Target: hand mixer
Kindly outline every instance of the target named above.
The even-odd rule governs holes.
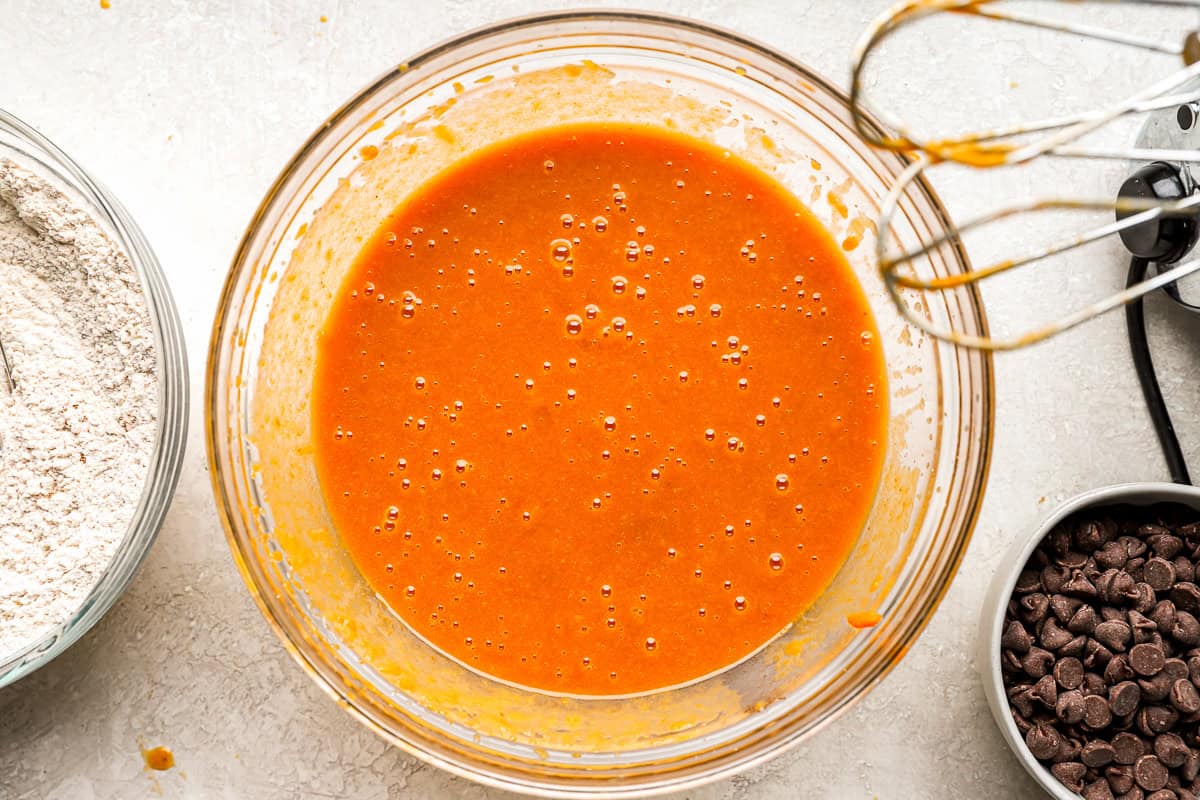
[[[877,257],[890,296],[906,320],[936,338],[973,349],[1010,350],[1041,341],[1124,304],[1134,365],[1173,480],[1190,484],[1186,464],[1155,376],[1147,342],[1141,297],[1160,288],[1183,306],[1200,311],[1200,297],[1185,297],[1177,281],[1200,270],[1200,258],[1187,258],[1200,237],[1200,41],[1197,29],[1152,38],[1081,22],[1089,7],[1135,5],[1200,9],[1200,0],[1067,0],[1053,3],[1018,0],[906,0],[873,22],[855,48],[851,87],[851,111],[859,134],[873,146],[909,154],[913,160],[879,207]],[[1143,88],[1098,109],[940,138],[917,135],[911,126],[866,101],[864,75],[869,62],[898,30],[935,15],[965,15],[1005,25],[1045,31],[1079,37],[1176,57],[1173,68],[1152,77]],[[1126,288],[1043,325],[1008,338],[970,336],[933,324],[905,295],[954,290],[1014,270],[1050,260],[1115,234],[1132,256]],[[1119,160],[1130,163],[1131,173],[1112,199],[1048,196],[1017,200],[950,228],[948,233],[911,249],[898,249],[891,240],[891,222],[906,191],[937,164],[954,163],[981,170],[1024,164],[1038,158]],[[1066,235],[960,275],[924,279],[915,267],[922,257],[970,232],[1001,221],[1050,210],[1109,210],[1114,220]],[[1084,138],[1132,114],[1146,119],[1134,147],[1114,148],[1088,144]],[[867,109],[895,134],[882,136],[867,120]],[[1080,19],[1066,19],[1044,13],[1050,7],[1077,14]]]
[[[992,350],[1012,349],[1038,342],[1200,270],[1200,259],[1181,261],[1195,243],[1196,218],[1200,213],[1200,182],[1194,180],[1188,165],[1200,163],[1200,140],[1186,135],[1196,123],[1200,98],[1200,38],[1195,30],[1159,40],[1016,10],[1022,0],[907,0],[873,22],[855,49],[851,88],[852,114],[859,134],[873,146],[913,154],[915,158],[881,206],[877,258],[892,297],[908,321],[936,337],[964,346]],[[963,14],[1000,23],[1061,33],[1178,57],[1176,71],[1154,77],[1145,87],[1104,107],[1074,115],[1036,120],[1009,127],[976,131],[947,138],[920,137],[909,125],[871,104],[871,112],[896,134],[884,137],[865,121],[864,71],[883,43],[901,29],[933,15]],[[1102,300],[1072,312],[1054,322],[1010,338],[970,337],[934,326],[906,302],[901,290],[942,291],[973,283],[1056,256],[1113,235],[1120,235],[1128,248],[1158,267],[1156,274]],[[1012,203],[958,225],[947,234],[911,250],[895,252],[889,244],[890,224],[900,197],[933,166],[947,161],[981,169],[1022,164],[1037,158],[1087,158],[1159,163],[1134,176],[1114,200],[1045,196]],[[1049,210],[1109,209],[1116,212],[1117,220],[1046,243],[1041,247],[958,276],[923,280],[910,267],[917,259],[960,235],[1007,218]],[[1120,118],[1137,114],[1149,116],[1136,146],[1116,149],[1087,145],[1079,140]],[[1200,9],[1200,0],[1060,0],[1059,4],[1082,15],[1089,6],[1141,5]]]

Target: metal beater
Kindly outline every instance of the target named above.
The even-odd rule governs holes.
[[[1180,295],[1177,281],[1200,270],[1200,258],[1183,260],[1196,243],[1200,213],[1200,184],[1189,167],[1200,162],[1200,36],[1195,29],[1173,40],[1160,40],[1018,10],[1022,0],[906,0],[873,22],[855,47],[851,87],[851,110],[858,133],[873,146],[909,154],[913,160],[881,205],[877,243],[879,265],[894,303],[909,322],[937,338],[963,346],[991,350],[1015,349],[1042,340],[1164,287],[1177,301],[1193,306]],[[863,72],[884,41],[900,29],[937,14],[969,15],[1000,23],[1061,33],[1178,57],[1178,68],[1158,76],[1143,88],[1104,107],[1082,113],[939,139],[918,136],[909,125],[865,101]],[[933,324],[906,301],[904,289],[931,292],[950,290],[1048,259],[1117,234],[1131,252],[1153,266],[1154,274],[1131,282],[1124,290],[1067,314],[1056,321],[1008,339],[969,336]],[[1114,200],[1047,196],[1013,202],[955,226],[945,235],[904,252],[889,246],[891,225],[900,197],[935,164],[952,162],[980,169],[1022,164],[1037,158],[1079,158],[1112,159],[1145,164],[1128,180]],[[1064,236],[1034,249],[956,276],[926,279],[918,275],[913,262],[964,234],[1004,219],[1051,210],[1112,210],[1114,221]],[[1085,144],[1080,139],[1130,115],[1147,115],[1147,122],[1134,148],[1108,148]],[[1062,6],[1083,15],[1088,6],[1140,5],[1200,9],[1200,0],[1058,0]],[[866,109],[896,135],[880,136],[866,118]]]

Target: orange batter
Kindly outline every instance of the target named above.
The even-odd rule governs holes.
[[[336,298],[320,340],[313,408],[318,473],[337,531],[371,586],[414,630],[445,652],[490,675],[535,688],[583,694],[633,693],[685,682],[736,662],[780,632],[827,586],[859,536],[879,481],[886,421],[884,366],[872,317],[850,269],[830,236],[785,188],[754,167],[705,143],[662,129],[616,124],[590,124],[542,130],[474,153],[419,189],[383,223],[363,249]]]

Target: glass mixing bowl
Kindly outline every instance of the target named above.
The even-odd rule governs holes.
[[[207,437],[214,489],[236,560],[261,609],[296,659],[346,710],[383,737],[428,762],[482,783],[551,796],[632,796],[691,787],[761,762],[799,741],[857,700],[901,658],[934,610],[953,576],[976,520],[989,460],[993,414],[992,368],[988,356],[943,345],[907,327],[889,301],[874,259],[873,219],[883,196],[906,164],[898,155],[871,151],[854,134],[844,94],[804,67],[751,41],[693,22],[640,13],[558,13],[504,23],[438,46],[385,75],[338,110],[303,147],[273,185],[247,230],[224,289],[210,345],[207,391]],[[316,339],[332,297],[366,237],[409,191],[459,157],[497,139],[555,124],[608,119],[671,127],[711,141],[761,166],[794,191],[841,241],[876,315],[888,369],[890,423],[884,473],[868,523],[831,588],[786,631],[738,665],[688,685],[635,696],[590,698],[544,694],[495,681],[461,666],[414,635],[370,589],[339,542],[322,500],[313,461],[309,408]],[[893,245],[908,248],[946,233],[946,215],[928,186],[918,183],[900,203]],[[987,328],[978,296],[965,288],[916,301],[930,320],[978,335]],[[915,267],[942,277],[969,269],[960,245],[952,240]],[[848,614],[878,610],[879,624],[860,631],[847,623]]]
[[[0,653],[0,688],[44,665],[68,648],[102,618],[121,594],[147,554],[163,522],[181,471],[187,430],[188,376],[181,323],[160,265],[144,235],[119,201],[59,148],[22,121],[0,109],[0,158],[7,156],[23,164],[31,164],[55,178],[86,205],[124,250],[141,281],[152,325],[157,356],[158,416],[154,447],[137,509],[108,567],[76,612],[55,628],[15,653]]]

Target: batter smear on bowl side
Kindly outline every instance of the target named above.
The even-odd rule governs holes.
[[[595,123],[548,129],[502,142],[469,156],[419,188],[382,222],[338,292],[320,340],[312,410],[318,474],[338,534],[373,589],[419,634],[461,662],[496,677],[543,690],[587,694],[642,692],[698,678],[742,659],[789,625],[828,585],[856,542],[874,498],[884,455],[887,414],[883,353],[867,301],[837,244],[800,202],[764,172],[709,144],[659,128]]]

